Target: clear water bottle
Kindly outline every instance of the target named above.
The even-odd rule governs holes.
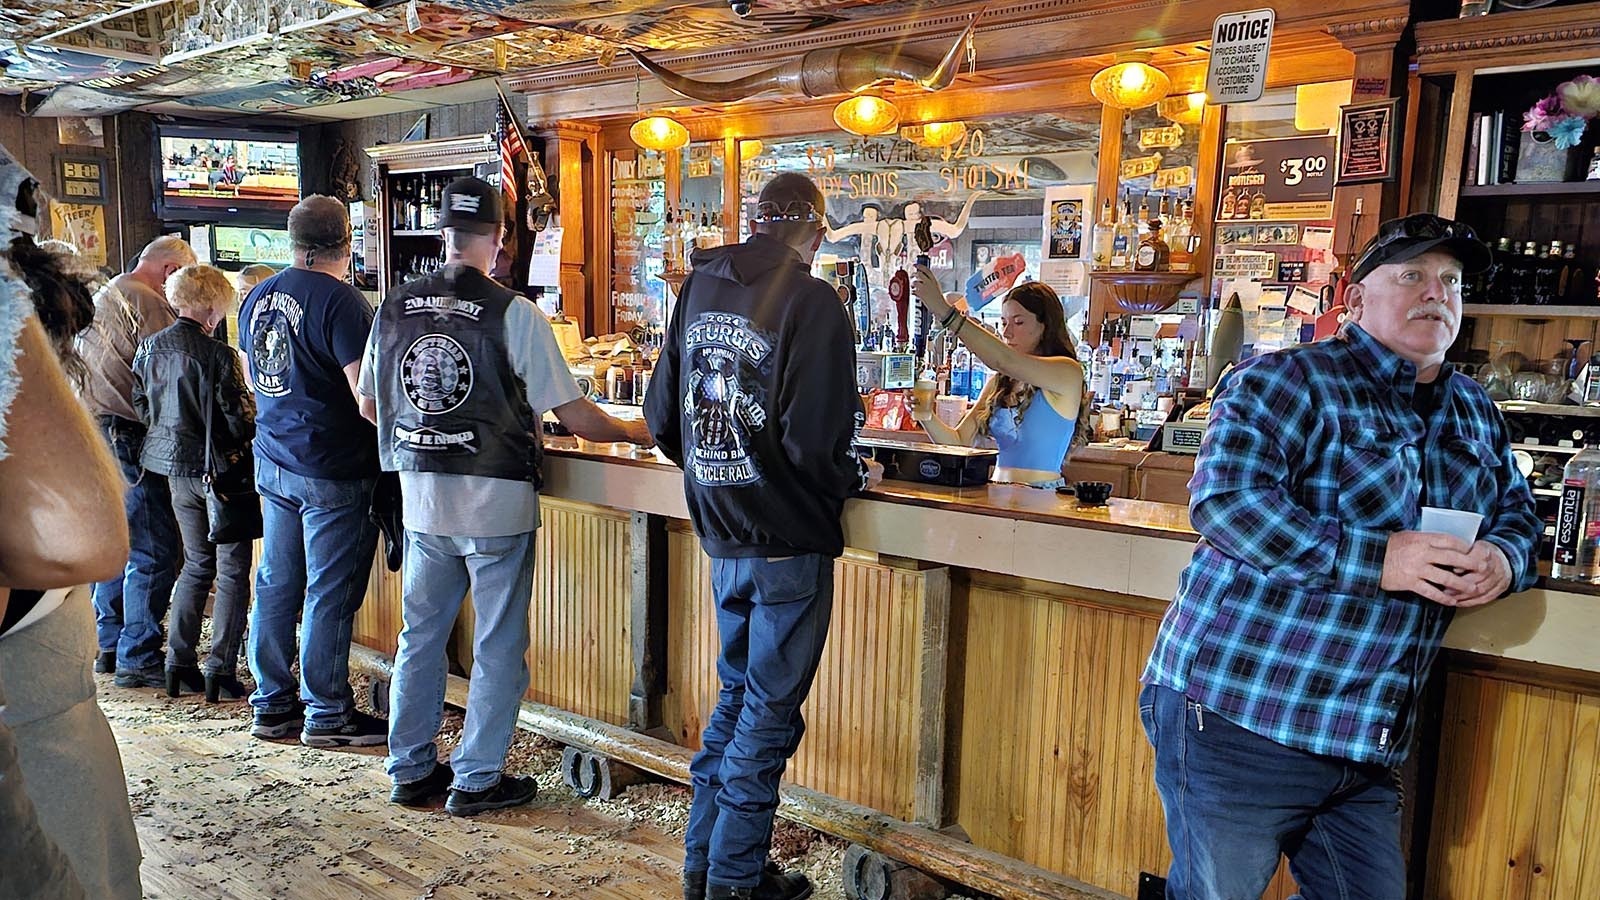
[[[1600,584],[1600,447],[1591,444],[1572,457],[1565,467],[1554,540],[1552,576],[1559,579]]]

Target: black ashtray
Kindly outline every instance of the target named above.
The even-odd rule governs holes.
[[[1080,506],[1101,506],[1105,505],[1113,493],[1114,483],[1099,481],[1078,481],[1073,486],[1073,491]]]

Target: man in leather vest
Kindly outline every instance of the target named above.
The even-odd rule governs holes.
[[[488,278],[501,240],[502,205],[497,188],[470,176],[445,187],[441,220],[446,256],[444,269],[402,285],[378,309],[358,383],[363,413],[377,425],[382,469],[400,473],[406,543],[403,567],[403,623],[391,686],[387,771],[395,781],[391,801],[417,807],[447,792],[446,811],[463,816],[528,803],[536,795],[534,779],[501,774],[529,674],[526,663],[542,449],[539,435],[542,412],[550,409],[571,432],[594,441],[652,442],[642,421],[623,423],[582,397],[547,321],[534,304]],[[474,655],[464,735],[449,764],[437,763],[436,737],[441,723],[447,643],[464,595],[471,587],[475,614]]]

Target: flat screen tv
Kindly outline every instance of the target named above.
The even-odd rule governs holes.
[[[160,218],[167,221],[232,221],[267,224],[282,223],[300,197],[300,164],[297,132],[196,126],[162,126],[158,129],[160,180],[158,193]]]

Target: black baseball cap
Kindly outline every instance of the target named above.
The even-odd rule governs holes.
[[[1492,262],[1492,254],[1489,247],[1477,237],[1472,228],[1464,223],[1425,213],[1419,213],[1381,223],[1375,236],[1367,242],[1350,268],[1349,283],[1359,283],[1381,265],[1406,261],[1436,249],[1451,253],[1462,265],[1464,274],[1475,274],[1488,268]]]
[[[452,228],[479,234],[492,234],[503,224],[503,208],[499,189],[481,179],[469,176],[456,179],[443,188],[442,207],[439,223],[441,228]]]

